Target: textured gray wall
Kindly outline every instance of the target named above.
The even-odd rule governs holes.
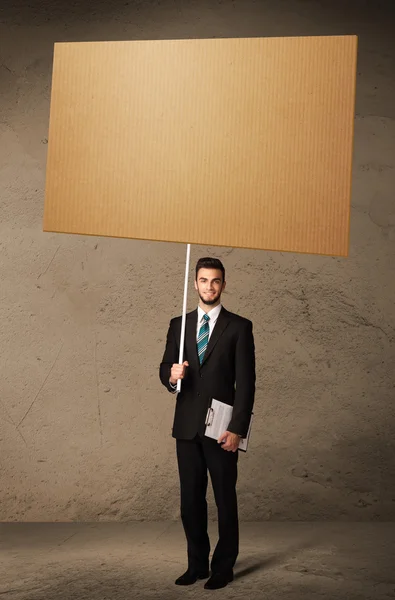
[[[2,0],[0,34],[0,170],[0,470],[0,520],[113,520],[178,518],[178,482],[173,439],[170,435],[174,400],[159,383],[158,370],[170,317],[181,313],[185,256],[185,246],[181,245],[42,233],[42,221],[53,43],[59,41],[340,34],[359,34],[359,46],[350,253],[348,259],[192,246],[191,261],[209,253],[222,258],[228,271],[224,306],[254,320],[258,374],[253,437],[248,455],[240,455],[239,501],[242,520],[288,519],[391,520],[395,518],[395,374],[395,281],[394,272],[395,230],[394,175],[395,147],[394,20],[384,3],[288,1],[102,2],[40,2],[34,8],[26,2]],[[188,311],[197,303],[191,279]],[[210,517],[215,517],[213,497],[210,490]]]

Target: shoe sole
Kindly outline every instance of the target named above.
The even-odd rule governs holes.
[[[184,586],[193,585],[196,581],[201,580],[208,579],[210,575],[208,574],[206,575],[198,575],[196,579],[187,583],[185,583],[181,581],[176,580],[174,584]]]

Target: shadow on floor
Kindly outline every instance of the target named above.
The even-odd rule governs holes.
[[[268,556],[261,560],[257,560],[251,564],[240,569],[239,567],[251,561],[246,558],[238,559],[235,569],[235,574],[234,579],[243,578],[258,571],[265,570],[273,566],[279,565],[287,559],[287,557],[292,556],[299,551],[308,548],[314,547],[318,541],[316,537],[311,537],[308,539],[300,542],[291,546],[285,551]]]

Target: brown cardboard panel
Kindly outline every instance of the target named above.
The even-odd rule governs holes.
[[[43,229],[47,231],[211,245],[348,256],[357,45],[357,36],[213,39],[72,43],[55,43]]]

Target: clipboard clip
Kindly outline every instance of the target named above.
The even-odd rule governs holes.
[[[212,418],[214,413],[214,409],[210,407],[209,408],[207,412],[205,423],[206,426],[208,426],[212,425]],[[211,416],[211,421],[210,419]]]

